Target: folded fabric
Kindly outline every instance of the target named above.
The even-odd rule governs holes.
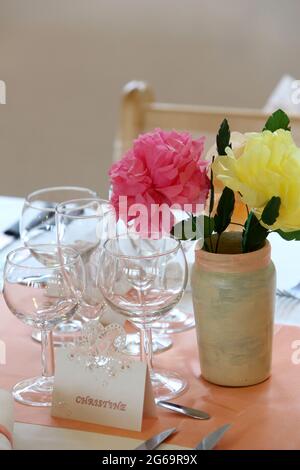
[[[10,392],[0,389],[0,450],[11,450],[13,446],[13,427],[14,423],[13,402],[13,398]]]
[[[263,109],[267,114],[273,112],[279,108],[283,109],[285,112],[295,114],[300,114],[300,103],[299,96],[300,82],[291,76],[286,73],[280,80],[272,92],[267,101]]]

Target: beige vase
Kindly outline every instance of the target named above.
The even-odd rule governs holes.
[[[225,386],[246,386],[256,384],[263,381],[269,377],[271,368],[273,329],[276,288],[276,272],[270,256],[271,248],[268,240],[263,248],[257,251],[245,254],[241,253],[241,233],[224,232],[221,237],[218,254],[207,252],[196,246],[195,261],[192,272],[192,289],[201,371],[202,376],[207,380],[213,383]]]

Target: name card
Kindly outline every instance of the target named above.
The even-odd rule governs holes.
[[[141,432],[143,415],[156,417],[156,410],[150,378],[146,364],[138,361],[132,360],[127,356],[120,354],[109,356],[103,356],[96,360],[89,361],[80,350],[76,352],[72,347],[56,349],[56,365],[52,409],[52,416],[77,420]]]

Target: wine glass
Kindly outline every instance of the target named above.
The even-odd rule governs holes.
[[[26,247],[18,248],[8,254],[4,270],[4,280],[3,293],[6,304],[13,314],[27,325],[37,328],[41,331],[41,344],[42,376],[24,380],[15,385],[12,392],[15,399],[24,404],[35,406],[50,406],[52,397],[54,369],[54,360],[52,336],[52,330],[59,323],[69,319],[74,315],[84,288],[84,272],[80,255],[72,248],[55,245],[36,245],[34,251]],[[50,260],[46,266],[42,260],[45,256]]]
[[[181,303],[170,311],[163,319],[158,321],[153,324],[153,331],[157,336],[159,333],[167,335],[176,333],[180,333],[186,331],[195,327],[195,319],[194,314],[191,308],[191,304],[190,299],[191,298],[187,299],[188,296],[184,296]],[[188,261],[188,281],[186,289],[186,293],[191,293],[190,278],[190,267],[194,260],[195,241],[182,241],[182,247],[185,253],[186,257]]]
[[[56,207],[58,204],[67,200],[78,198],[84,198],[97,197],[97,194],[92,190],[87,188],[72,186],[60,186],[36,190],[28,195],[24,202],[22,213],[20,220],[20,236],[25,246],[32,248],[38,244],[57,244],[57,232],[55,215]],[[80,333],[82,328],[82,322],[76,316],[67,322],[62,323],[56,327],[53,333],[53,337],[55,345],[62,345],[69,341],[73,341],[75,335]],[[32,336],[36,341],[41,341],[40,331],[33,331]],[[47,265],[47,259],[43,260]]]
[[[160,353],[169,350],[173,346],[173,342],[170,336],[166,334],[162,331],[158,330],[158,332],[152,331],[152,350],[153,354]],[[126,343],[123,352],[129,355],[134,356],[140,356],[141,347],[140,340],[140,332],[129,332],[126,336]],[[116,235],[120,236],[129,233],[135,233],[134,227],[132,232],[132,227],[130,227],[130,224],[126,224],[120,218],[116,225]]]
[[[55,221],[55,210],[57,205],[65,201],[80,198],[90,198],[97,197],[96,193],[90,189],[72,186],[63,186],[59,187],[52,187],[37,190],[28,195],[25,200],[20,221],[20,236],[25,246],[30,247],[37,244],[57,243],[57,237]]]
[[[171,348],[173,343],[171,337],[168,335],[184,332],[195,327],[195,317],[191,305],[190,267],[193,261],[194,256],[195,242],[191,241],[182,241],[182,247],[188,261],[188,281],[184,296],[179,305],[175,307],[165,316],[161,319],[156,321],[152,324],[152,335],[153,353],[158,353],[163,352]],[[127,334],[125,350],[129,355],[139,355],[140,347],[140,335],[137,333],[133,333]]]
[[[151,329],[152,323],[167,314],[181,300],[187,281],[187,263],[180,242],[172,238],[150,239],[143,239],[130,234],[110,238],[105,242],[101,255],[101,262],[99,272],[101,288],[105,299],[109,306],[122,314],[140,330],[141,338],[141,360],[146,361],[148,366],[153,386],[154,393],[156,400],[169,399],[182,393],[188,383],[176,373],[162,370],[152,370],[152,352]]]
[[[184,295],[183,301],[165,316],[162,321],[158,321],[153,324],[153,331],[157,334],[171,334],[184,332],[195,327],[195,319],[193,311],[190,306],[191,302],[190,295],[188,300]],[[186,293],[191,293],[190,276],[190,267],[194,261],[194,253],[195,241],[191,240],[185,240],[181,242],[188,264],[188,280],[186,289]],[[189,218],[190,214],[180,209],[176,209],[172,211],[175,218],[175,223],[179,223]],[[201,216],[204,207],[196,214]]]
[[[161,353],[166,351],[170,349],[173,345],[173,341],[169,335],[159,328],[152,331],[152,350],[153,354]],[[127,333],[126,338],[126,343],[123,352],[129,355],[136,356],[140,356],[140,336],[139,331],[135,333]]]
[[[86,286],[85,292],[80,306],[77,312],[77,316],[85,321],[92,319],[99,319],[105,306],[104,299],[99,286],[99,279],[97,275],[99,264],[100,251],[105,241],[108,237],[110,233],[115,233],[116,221],[115,212],[112,206],[108,201],[97,198],[83,198],[64,202],[58,205],[56,210],[57,239],[59,244],[70,246],[80,253],[85,268]]]

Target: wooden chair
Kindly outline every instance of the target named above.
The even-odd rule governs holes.
[[[191,131],[193,135],[206,135],[206,148],[208,149],[215,140],[216,133],[223,119],[226,117],[230,124],[231,130],[243,132],[259,131],[264,126],[267,116],[263,111],[251,109],[226,108],[192,105],[185,105],[164,103],[156,102],[151,88],[147,83],[140,81],[131,81],[124,86],[122,95],[119,131],[115,141],[114,154],[114,160],[119,159],[123,153],[131,147],[134,139],[140,134],[158,127],[166,130],[171,129]],[[296,141],[300,144],[300,115],[291,117],[293,133]]]

